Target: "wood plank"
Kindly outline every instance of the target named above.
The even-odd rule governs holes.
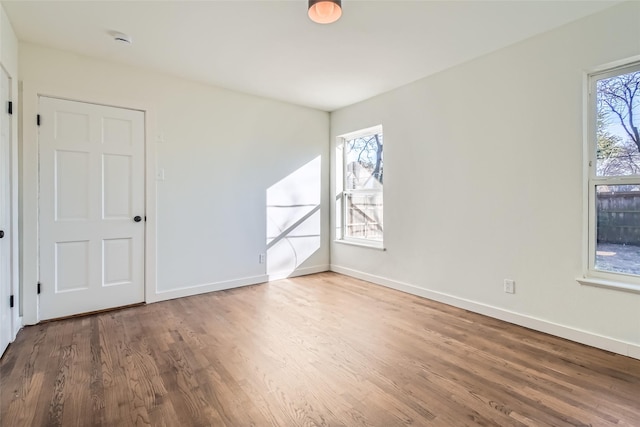
[[[334,273],[319,274],[58,321],[25,328],[0,361],[0,426],[282,426],[395,426],[418,425],[449,426],[640,426],[640,361],[593,348]]]

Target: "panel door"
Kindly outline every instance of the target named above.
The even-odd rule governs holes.
[[[39,104],[41,123],[39,131],[40,180],[39,245],[41,291],[40,301],[40,319],[44,320],[132,304],[144,301],[144,112],[45,97],[41,97]]]
[[[7,108],[10,93],[10,79],[5,70],[0,68],[0,178],[0,237],[0,283],[0,356],[12,340],[13,318],[9,303],[9,299],[12,292],[12,275],[11,268],[12,264],[11,231],[11,151],[10,147],[11,141],[11,123]]]

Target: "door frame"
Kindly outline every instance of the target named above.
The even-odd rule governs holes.
[[[39,183],[38,160],[39,142],[39,130],[36,120],[41,96],[80,102],[141,111],[144,113],[144,206],[147,219],[144,237],[144,264],[143,268],[145,301],[152,301],[156,291],[156,163],[156,144],[151,142],[152,129],[155,129],[155,117],[152,108],[136,99],[132,99],[124,94],[104,95],[98,88],[88,91],[80,88],[57,90],[55,82],[22,82],[22,172],[21,176],[22,190],[21,210],[22,228],[22,266],[23,324],[28,325],[36,324],[40,321],[39,304],[39,296],[37,292],[40,259],[38,253],[39,245],[38,220],[39,204],[38,199]]]
[[[21,306],[19,283],[19,247],[18,182],[18,128],[17,124],[18,112],[18,104],[15,95],[17,92],[15,78],[3,64],[0,64],[0,71],[5,73],[8,79],[8,85],[9,93],[6,95],[8,100],[12,102],[12,113],[9,121],[10,127],[9,132],[8,149],[9,155],[8,166],[9,192],[8,196],[9,208],[9,218],[8,227],[4,238],[9,240],[9,275],[10,279],[9,288],[9,294],[14,296],[14,305],[12,309],[9,308],[8,301],[1,301],[3,308],[11,310],[10,316],[11,322],[9,342],[13,342],[22,324],[20,316]],[[0,108],[7,108],[7,105],[1,105]]]
[[[44,320],[137,304],[145,301],[144,284],[144,238],[146,223],[139,220],[145,215],[144,136],[144,111],[39,96],[41,123],[39,133],[39,202],[39,250],[41,290],[39,316]],[[89,192],[84,199],[87,207],[80,222],[73,221],[75,210],[71,210],[71,222],[55,220],[60,211],[56,206],[70,202],[73,207],[76,196],[60,199],[56,196],[58,187],[55,183],[61,172],[87,182]],[[62,112],[85,115],[88,134],[80,140],[60,140],[55,136],[60,126],[55,116]],[[129,121],[130,141],[103,141],[101,122],[111,119]],[[77,171],[58,171],[57,161],[58,155],[84,152],[81,158],[90,169],[77,176]],[[88,282],[74,282],[70,290],[57,290],[57,285],[65,286],[66,282],[56,284],[56,272],[58,268],[86,271]],[[55,248],[69,240],[76,241],[70,247],[82,246],[87,265],[78,264],[78,259],[62,258]],[[110,243],[129,247],[127,260],[108,261]],[[106,204],[110,189],[116,188],[118,193],[113,193],[115,205]],[[78,128],[73,122],[62,121],[73,135]],[[110,165],[120,168],[107,174],[107,159],[117,162]],[[128,174],[129,178],[125,182],[118,179],[120,173]],[[109,272],[116,273],[115,282],[109,283]],[[123,261],[130,266],[123,271],[118,265]],[[116,187],[110,187],[110,183],[112,178],[116,179]],[[83,280],[73,274],[66,279]],[[67,181],[71,189],[74,183]],[[119,187],[126,184],[127,189]]]

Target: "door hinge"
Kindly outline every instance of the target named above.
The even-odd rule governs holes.
[[[8,101],[8,104],[7,111],[9,115],[12,115],[13,111],[12,104],[13,104],[12,101]]]
[[[11,295],[9,299],[9,304],[10,308],[13,308],[14,306],[14,295]]]
[[[41,124],[41,118],[40,114],[37,114],[37,125],[40,126]]]
[[[37,284],[37,294],[40,294],[41,292],[41,285],[39,281]]]

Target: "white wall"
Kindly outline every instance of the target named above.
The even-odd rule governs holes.
[[[51,96],[144,110],[146,114],[146,175],[147,179],[146,294],[148,302],[265,281],[269,278],[266,264],[259,264],[259,254],[266,252],[267,236],[266,199],[268,189],[310,162],[321,162],[324,166],[314,182],[308,182],[309,190],[315,192],[322,224],[328,224],[328,194],[329,114],[323,112],[233,92],[156,73],[28,44],[20,44],[20,79],[23,84],[23,190],[25,323],[37,322],[37,298],[34,287],[37,280],[37,128],[35,124],[39,95]],[[329,262],[327,226],[319,226],[313,230],[317,235],[305,259],[298,258],[285,273],[277,270],[278,275],[292,275],[327,270]],[[165,181],[156,181],[156,173],[164,169]]]
[[[7,73],[11,80],[11,96],[14,108],[14,114],[11,119],[11,174],[11,202],[12,206],[11,227],[6,234],[5,238],[11,239],[11,262],[12,292],[15,298],[13,313],[13,331],[14,337],[21,325],[19,309],[21,305],[19,287],[19,217],[18,210],[19,206],[18,141],[18,116],[15,112],[18,111],[18,42],[14,31],[3,7],[0,4],[0,64]]]
[[[585,72],[609,62],[640,55],[640,2],[629,2],[361,103],[333,112],[331,137],[378,124],[384,125],[385,153],[385,252],[331,243],[332,269],[566,337],[640,358],[640,295],[579,285],[575,279],[582,274],[583,243],[583,88]],[[503,278],[516,279],[516,295],[503,293]]]

